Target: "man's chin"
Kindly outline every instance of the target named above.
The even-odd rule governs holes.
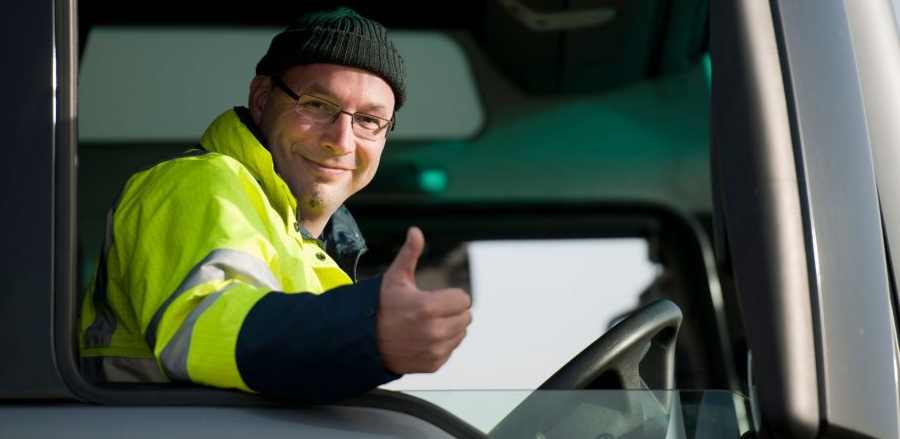
[[[316,195],[303,197],[298,201],[298,207],[301,211],[301,215],[306,218],[312,218],[319,217],[323,215],[330,215],[344,202],[339,197],[333,196],[328,196],[332,194],[317,192]]]

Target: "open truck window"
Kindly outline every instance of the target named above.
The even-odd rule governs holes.
[[[477,428],[486,434],[539,385],[620,320],[644,304],[662,298],[675,299],[687,315],[679,340],[679,385],[692,388],[741,389],[735,359],[742,352],[728,344],[723,303],[714,270],[709,266],[711,248],[701,223],[665,206],[655,188],[682,187],[689,195],[684,208],[697,208],[705,203],[700,145],[705,137],[704,100],[709,81],[708,59],[703,57],[678,75],[596,95],[531,98],[508,85],[491,64],[470,65],[473,52],[482,58],[472,39],[449,32],[398,32],[397,39],[415,79],[410,87],[410,102],[399,115],[400,127],[391,139],[377,181],[350,203],[371,248],[361,261],[362,277],[379,273],[391,259],[406,225],[422,226],[429,246],[417,272],[421,284],[464,286],[473,295],[475,321],[466,340],[441,371],[432,375],[410,375],[382,387],[417,397],[470,422],[478,415]],[[243,104],[245,84],[252,76],[251,63],[235,64],[262,51],[276,30],[172,27],[94,27],[86,40],[79,92],[80,111],[79,235],[81,289],[87,284],[96,265],[107,210],[131,172],[189,148],[205,125],[223,106]],[[631,190],[640,195],[638,204],[588,202],[589,197],[622,197]],[[747,415],[743,402],[732,409],[747,431]],[[174,108],[168,102],[187,94],[200,96]],[[459,390],[487,392],[481,405],[468,402],[476,394]],[[489,201],[509,190],[516,196],[499,204]],[[675,419],[683,415],[669,407],[656,414]],[[202,65],[221,65],[213,77]],[[683,120],[679,123],[658,119],[662,114]],[[700,185],[687,181],[688,175],[699,176]],[[521,102],[511,108],[503,96]],[[698,114],[669,110],[688,107]],[[186,85],[185,90],[172,89],[170,84]],[[590,184],[590,175],[606,182]],[[558,200],[547,201],[550,193],[560,195]]]
[[[516,64],[495,45],[514,43],[494,34],[487,46],[465,30],[399,30],[393,34],[411,72],[410,100],[400,114],[376,181],[349,203],[369,242],[370,252],[362,258],[362,276],[377,274],[393,256],[403,229],[412,223],[424,228],[429,246],[418,273],[421,283],[438,280],[467,287],[473,293],[475,322],[465,343],[441,372],[433,375],[411,375],[382,388],[402,391],[468,419],[440,390],[474,389],[519,392],[520,398],[499,397],[493,411],[498,422],[524,396],[625,316],[646,303],[665,298],[674,299],[685,312],[679,343],[679,386],[741,390],[741,347],[732,345],[726,305],[711,260],[707,231],[689,212],[702,212],[710,204],[704,150],[708,114],[709,59],[696,49],[703,39],[692,34],[690,62],[668,60],[670,73],[647,79],[637,73],[648,64],[636,61],[600,75],[602,86],[584,87],[574,75],[555,85],[538,83],[522,76],[510,78],[509,68]],[[79,289],[83,290],[96,266],[108,207],[133,171],[190,149],[205,126],[223,108],[244,104],[254,61],[280,28],[161,26],[106,24],[92,26],[84,39],[79,82]],[[164,400],[165,385],[145,388]],[[111,388],[127,392],[131,387],[115,385]],[[739,403],[741,420],[748,416]]]

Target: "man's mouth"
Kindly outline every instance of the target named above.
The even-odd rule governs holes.
[[[321,163],[308,159],[304,157],[303,159],[314,169],[324,174],[329,175],[338,175],[353,170],[345,166],[334,164],[325,164]]]

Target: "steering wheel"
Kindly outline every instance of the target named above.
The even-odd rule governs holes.
[[[524,400],[490,432],[490,437],[503,439],[545,437],[542,433],[552,429],[561,420],[572,413],[577,404],[590,403],[590,392],[543,392],[549,390],[603,389],[639,390],[656,389],[672,389],[674,385],[674,361],[675,343],[682,319],[682,312],[676,304],[669,300],[661,300],[649,304],[636,311],[614,326],[572,359]],[[661,401],[651,392],[621,392],[625,395],[631,394],[616,408],[621,412],[633,414],[641,410],[641,405],[647,405],[640,398],[650,394],[660,406],[668,407],[667,401]]]

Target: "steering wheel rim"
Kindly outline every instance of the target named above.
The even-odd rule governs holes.
[[[672,389],[674,385],[674,360],[675,342],[683,316],[679,307],[672,300],[663,299],[649,304],[631,314],[611,328],[544,382],[537,390],[573,390],[586,388],[636,390],[649,388],[656,389]],[[619,385],[609,381],[597,382],[600,377],[610,372],[617,375]]]
[[[568,413],[570,408],[578,400],[569,392],[540,392],[546,390],[606,389],[638,390],[655,389],[672,389],[674,385],[674,361],[675,343],[683,317],[680,308],[670,300],[665,299],[648,304],[629,315],[598,338],[550,377],[491,430],[490,437],[502,438],[534,437],[533,431],[545,431]]]

